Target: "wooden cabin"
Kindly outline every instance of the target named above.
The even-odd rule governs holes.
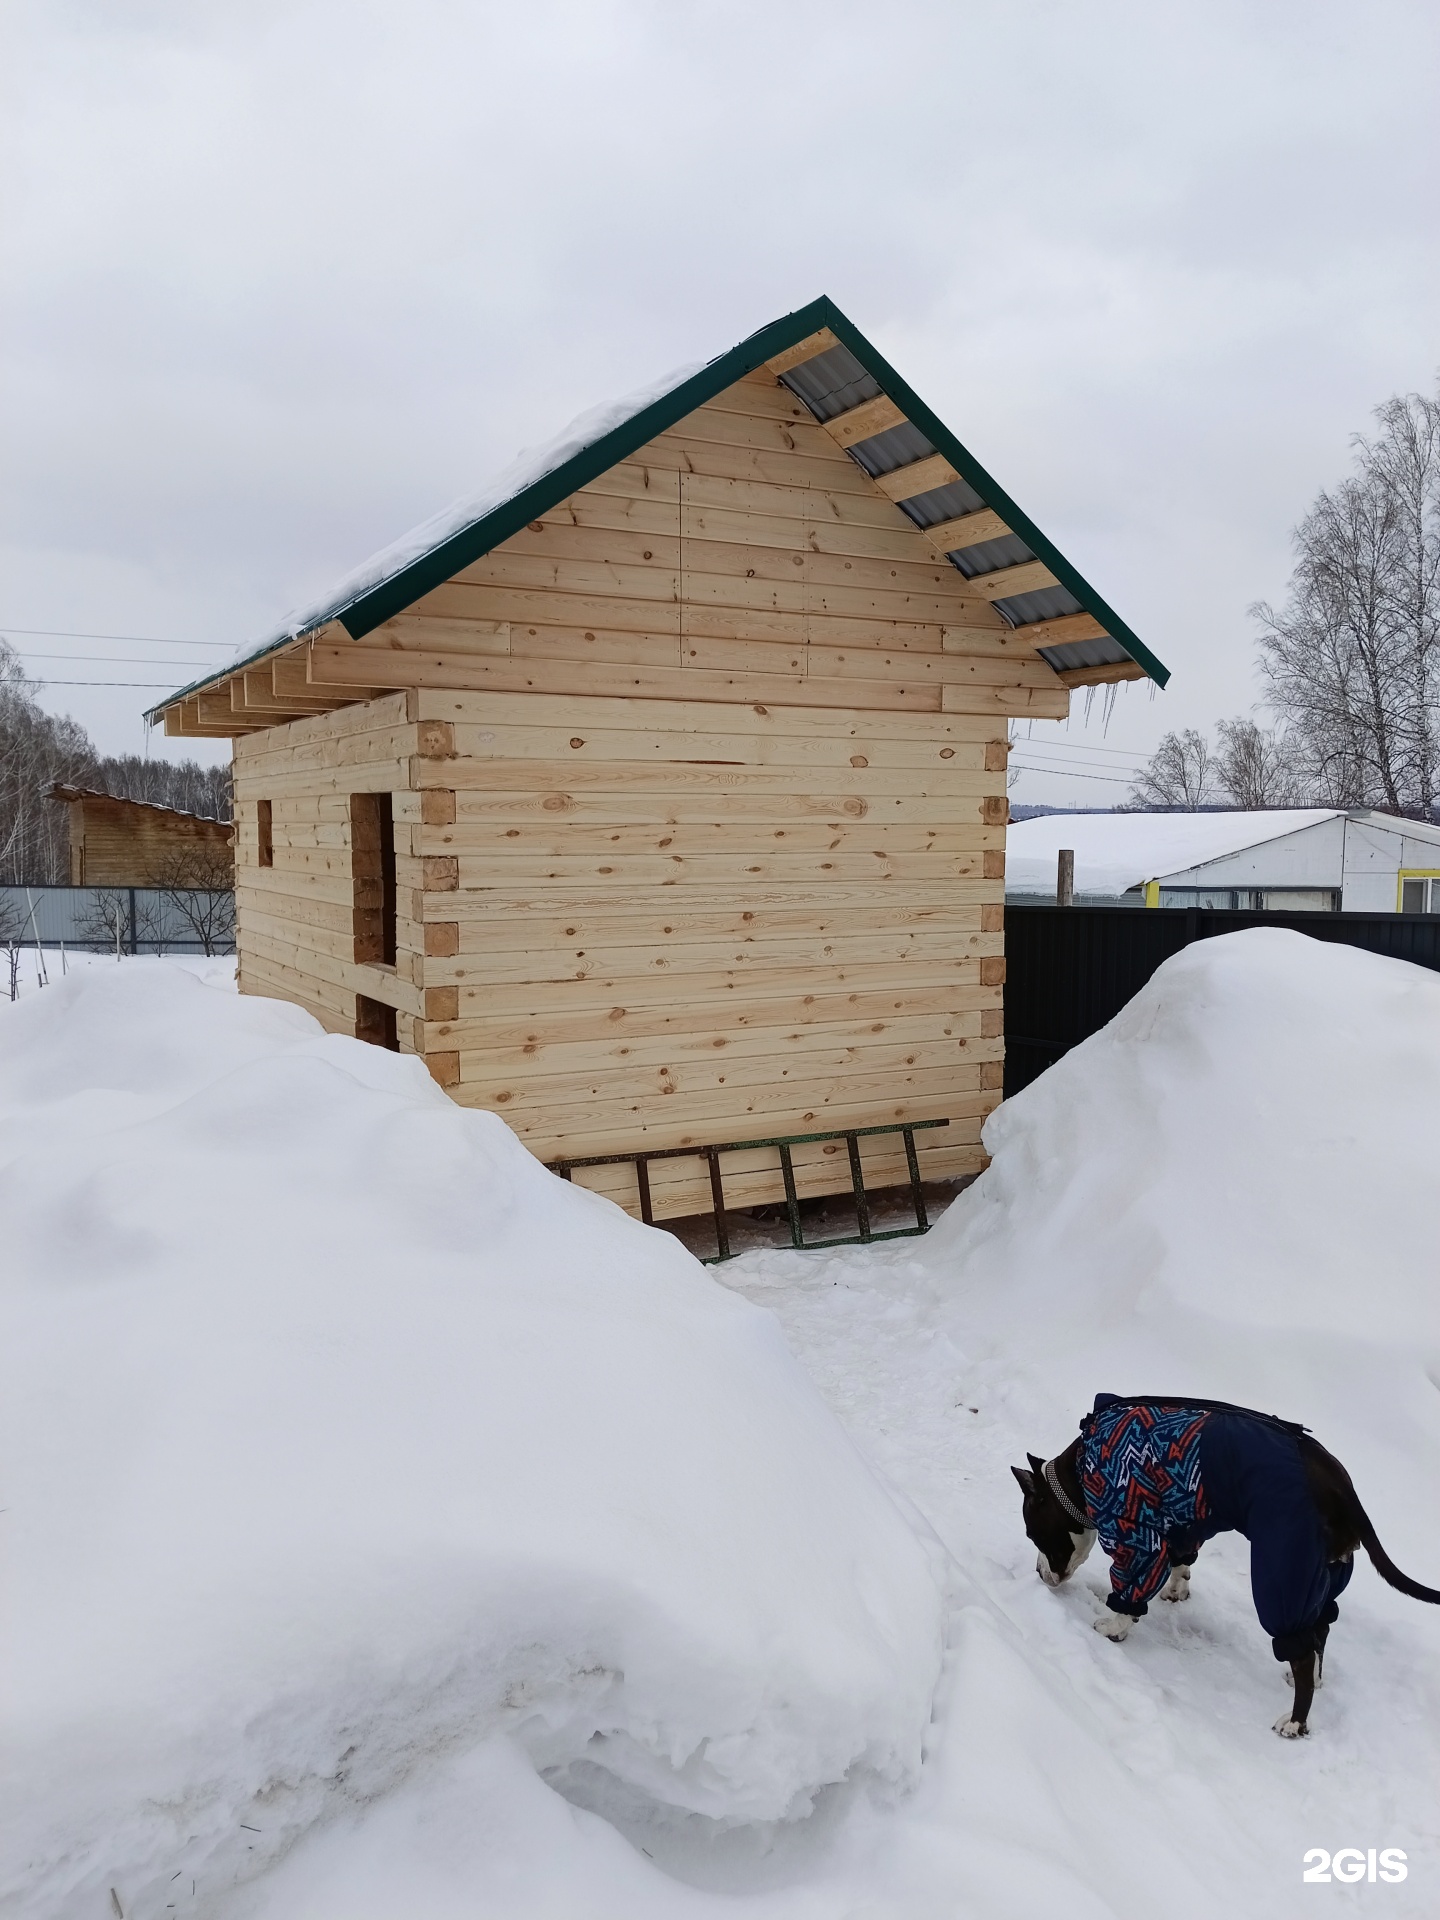
[[[68,806],[68,873],[71,886],[146,887],[168,884],[205,885],[198,875],[203,873],[228,885],[233,863],[230,824],[161,805],[124,798],[80,786],[58,783],[47,789],[47,797]]]
[[[823,299],[770,325],[696,373],[576,424],[555,446],[387,551],[241,663],[179,692],[155,709],[171,735],[234,738],[240,987],[300,1002],[330,1029],[416,1053],[457,1102],[499,1113],[543,1161],[931,1119],[950,1124],[915,1136],[924,1177],[949,1178],[983,1166],[980,1127],[1002,1094],[1007,721],[1066,716],[1072,689],[1167,672],[832,302]],[[705,1164],[680,1158],[649,1167],[656,1218],[709,1207]],[[801,1194],[849,1189],[846,1148],[831,1141],[793,1154]],[[775,1152],[759,1151],[725,1170],[734,1205],[780,1198]],[[892,1135],[865,1143],[870,1185],[905,1181],[906,1155]],[[635,1168],[618,1165],[576,1175],[636,1211]]]

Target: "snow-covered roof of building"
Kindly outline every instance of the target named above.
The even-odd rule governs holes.
[[[617,401],[589,409],[543,445],[522,453],[484,485],[466,494],[349,572],[328,592],[294,610],[260,644],[242,648],[227,665],[166,697],[149,717],[337,619],[352,639],[362,637],[477,560],[758,367],[817,333],[828,330],[838,344],[831,352],[844,365],[828,389],[801,366],[781,377],[821,421],[877,393],[887,395],[905,415],[901,426],[847,449],[868,473],[886,472],[938,452],[960,478],[933,493],[936,521],[988,506],[1009,529],[1007,539],[953,553],[948,558],[964,576],[1034,558],[1048,567],[1056,583],[1024,596],[1019,606],[996,603],[1017,627],[1079,611],[1092,615],[1104,636],[1040,650],[1058,673],[1131,660],[1161,687],[1170,673],[828,297],[822,297],[754,333],[718,358],[681,368]],[[809,364],[814,371],[832,359],[829,352]],[[917,501],[899,504],[914,519]]]
[[[1319,808],[1258,811],[1176,813],[1057,814],[1042,816],[1011,825],[1007,833],[1006,892],[1055,896],[1058,851],[1065,847],[1075,850],[1075,891],[1082,893],[1121,894],[1131,888],[1335,818],[1339,810]]]

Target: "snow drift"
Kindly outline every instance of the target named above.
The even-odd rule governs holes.
[[[1180,1355],[1146,1347],[1146,1328],[1174,1310],[1185,1315],[1188,1382],[1130,1379],[1124,1391],[1198,1390],[1203,1375],[1214,1398],[1240,1383],[1270,1396],[1297,1383],[1289,1368],[1316,1339],[1345,1342],[1354,1368],[1380,1353],[1409,1355],[1402,1404],[1391,1403],[1388,1419],[1423,1418],[1438,1439],[1440,1400],[1424,1369],[1440,1360],[1440,1289],[1435,1288],[1435,1154],[1440,1135],[1440,976],[1408,964],[1275,928],[1199,941],[1168,961],[1119,1015],[991,1117],[984,1138],[994,1164],[948,1214],[926,1248],[926,1259],[964,1277],[966,1300],[1013,1324],[1022,1289],[1042,1312],[1032,1351],[1104,1340],[1111,1370],[1145,1362],[1180,1364]]]
[[[498,1730],[546,1770],[595,1765],[653,1801],[726,1820],[771,1820],[804,1812],[817,1788],[860,1768],[897,1782],[913,1776],[940,1664],[940,1601],[932,1553],[801,1375],[770,1316],[716,1285],[677,1243],[545,1173],[496,1118],[455,1108],[414,1061],[325,1034],[299,1009],[236,995],[157,961],[88,972],[0,1012],[0,1144],[9,1696],[0,1885],[20,1912],[94,1915],[114,1888],[127,1916],[159,1913],[193,1882],[192,1904],[259,1871],[316,1823],[423,1779]]]

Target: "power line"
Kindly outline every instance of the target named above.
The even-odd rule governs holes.
[[[1109,775],[1094,773],[1084,773],[1069,767],[1038,765],[1021,762],[1011,762],[1021,770],[1053,775],[1057,773],[1070,778],[1078,778],[1107,783],[1128,785],[1132,784],[1130,777],[1115,774]]]
[[[1054,739],[1048,736],[1028,736],[1014,742],[1015,748],[1022,749],[1034,745],[1047,752],[1074,752],[1100,754],[1110,757],[1131,760],[1148,760],[1149,756],[1126,749],[1111,749],[1069,739]]]
[[[140,690],[168,690],[173,688],[173,682],[169,680],[157,683],[147,683],[128,681],[116,681],[92,679],[51,679],[47,677],[38,679],[33,683],[40,687],[65,686],[80,686],[134,688]]]
[[[233,653],[235,649],[229,643],[182,640],[161,637],[65,630],[26,629],[15,626],[0,626],[0,634],[15,633],[30,637],[75,637],[99,640],[118,640],[124,642],[217,649]]]
[[[142,656],[78,655],[72,653],[44,652],[16,649],[17,657],[26,660],[52,660],[71,663],[128,664],[157,665],[165,662],[148,659]],[[181,660],[172,663],[178,668],[211,666],[215,663]]]

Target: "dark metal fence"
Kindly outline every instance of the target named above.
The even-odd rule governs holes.
[[[1282,927],[1317,939],[1343,943],[1440,971],[1440,916],[1387,913],[1250,911],[1201,908],[1133,910],[1127,907],[1006,906],[1005,1097],[1020,1091],[1073,1046],[1101,1028],[1142,988],[1162,962],[1196,940],[1254,927]]]

